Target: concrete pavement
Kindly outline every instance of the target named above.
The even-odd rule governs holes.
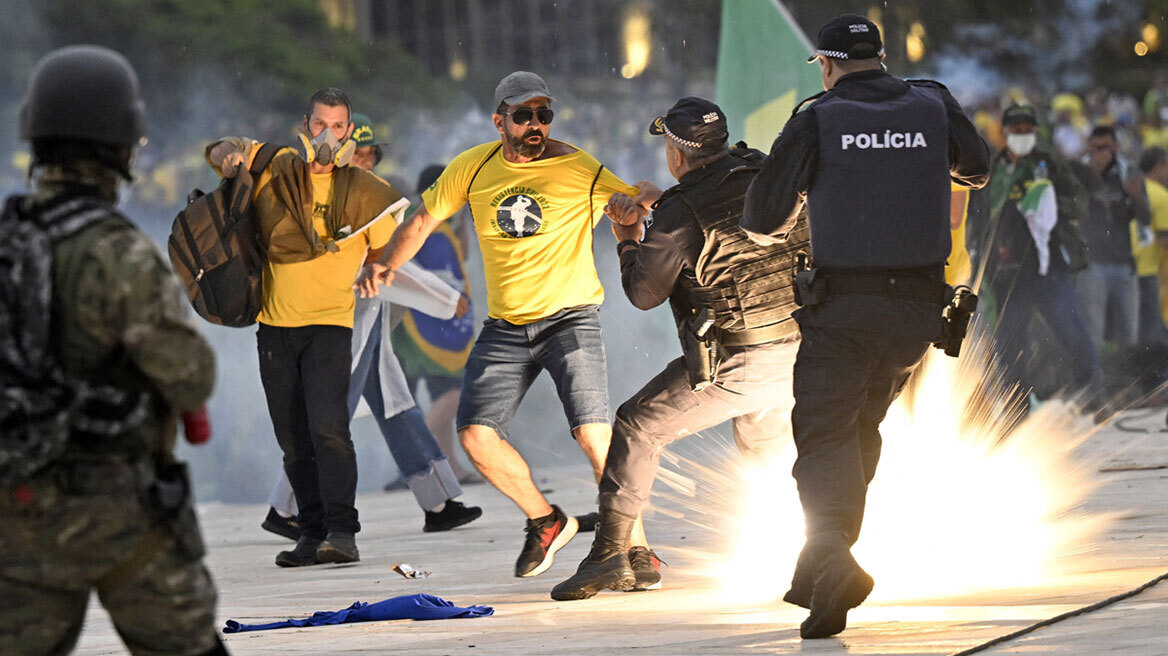
[[[1072,577],[1045,587],[922,601],[866,604],[849,615],[849,629],[838,638],[803,642],[797,632],[806,611],[780,602],[738,604],[721,600],[699,553],[709,548],[707,533],[676,517],[685,511],[663,502],[647,519],[648,532],[670,566],[664,569],[665,589],[646,593],[605,593],[584,602],[553,602],[548,595],[550,587],[570,574],[589,547],[591,534],[581,534],[561,552],[554,567],[536,579],[514,579],[511,568],[523,539],[521,515],[506,499],[487,485],[468,486],[463,501],[484,507],[484,517],[469,526],[446,533],[422,534],[422,516],[408,492],[365,494],[358,497],[364,530],[358,535],[363,561],[351,566],[323,566],[286,570],[273,566],[274,554],[292,543],[259,530],[266,506],[205,503],[199,509],[210,552],[208,562],[220,590],[219,618],[259,623],[343,608],[356,600],[371,601],[424,591],[462,605],[480,604],[495,607],[494,617],[430,622],[395,621],[226,635],[227,646],[233,654],[783,654],[951,654],[1133,588],[1168,571],[1168,467],[1168,436],[1161,411],[1129,411],[1078,448],[1099,463],[1101,484],[1084,504],[1089,512],[1115,512],[1119,516],[1092,546],[1089,565]],[[1131,599],[1041,630],[983,653],[1110,654],[1168,654],[1168,582]],[[541,487],[555,488],[548,498],[575,514],[593,509],[596,490],[583,463],[578,466],[535,472]],[[104,612],[93,602],[78,654],[125,654]],[[400,561],[434,572],[429,579],[407,580],[390,571]]]

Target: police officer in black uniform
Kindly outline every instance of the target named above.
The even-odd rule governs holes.
[[[715,103],[687,96],[650,125],[650,134],[664,135],[668,168],[679,183],[662,193],[649,183],[638,183],[643,192],[634,200],[618,193],[612,197],[606,209],[617,235],[623,289],[634,306],[647,310],[669,301],[678,327],[683,353],[618,409],[600,490],[600,519],[593,546],[575,575],[553,588],[552,597],[559,600],[588,598],[602,589],[649,589],[660,582],[642,580],[651,570],[637,566],[637,557],[654,557],[642,547],[627,548],[631,528],[650,492],[662,447],[681,437],[732,419],[736,444],[744,454],[760,457],[779,445],[787,411],[774,407],[790,397],[790,364],[799,330],[790,316],[794,306],[793,276],[795,253],[808,245],[805,221],[782,246],[754,245],[738,225],[747,189],[765,155],[742,144],[729,148],[725,115]],[[652,206],[651,225],[639,218]]]
[[[811,610],[800,631],[804,638],[828,637],[845,629],[847,611],[865,600],[874,583],[849,553],[860,531],[867,487],[874,474],[881,447],[879,423],[932,342],[942,338],[942,308],[952,293],[943,283],[943,266],[950,251],[949,212],[950,182],[979,189],[988,179],[988,151],[955,99],[937,82],[900,80],[883,71],[884,54],[877,26],[862,17],[847,13],[822,26],[812,58],[821,66],[825,91],[787,123],[748,192],[741,227],[758,243],[784,243],[805,204],[808,212],[814,268],[801,274],[796,284],[802,306],[795,314],[802,337],[795,366],[792,428],[798,453],[794,471],[806,520],[807,541],[785,600]]]

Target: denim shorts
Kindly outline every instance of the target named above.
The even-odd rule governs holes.
[[[458,429],[477,424],[490,427],[503,438],[520,402],[540,372],[546,369],[552,378],[571,429],[587,424],[610,422],[605,351],[601,333],[598,306],[582,306],[562,310],[544,319],[526,325],[517,325],[501,319],[487,319],[467,360],[457,415]]]

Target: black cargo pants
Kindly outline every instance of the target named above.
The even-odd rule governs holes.
[[[360,529],[355,502],[357,463],[349,429],[348,395],[351,364],[352,329],[340,326],[318,325],[299,327],[277,327],[260,324],[257,333],[261,377],[276,438],[283,452],[284,467],[296,497],[302,534],[323,540],[329,530],[356,533]]]
[[[913,317],[905,316],[905,331],[859,329],[844,321],[827,321],[827,326],[800,320],[802,338],[794,369],[794,408],[792,414],[792,429],[798,455],[793,470],[805,516],[808,539],[841,535],[850,545],[858,539],[863,517],[867,488],[876,471],[882,443],[879,427],[893,401],[898,397],[913,370],[919,365],[931,344],[919,328],[924,323],[934,327],[939,321],[940,307],[924,305],[923,321],[919,303],[913,303]],[[831,300],[833,315],[850,304],[847,298]],[[856,306],[856,317],[865,317],[862,306],[871,303],[870,299]]]

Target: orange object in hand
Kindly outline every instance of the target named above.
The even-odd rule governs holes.
[[[204,444],[210,440],[212,434],[211,425],[208,412],[206,406],[202,406],[196,410],[185,412],[181,415],[184,431],[186,441],[191,444]]]

